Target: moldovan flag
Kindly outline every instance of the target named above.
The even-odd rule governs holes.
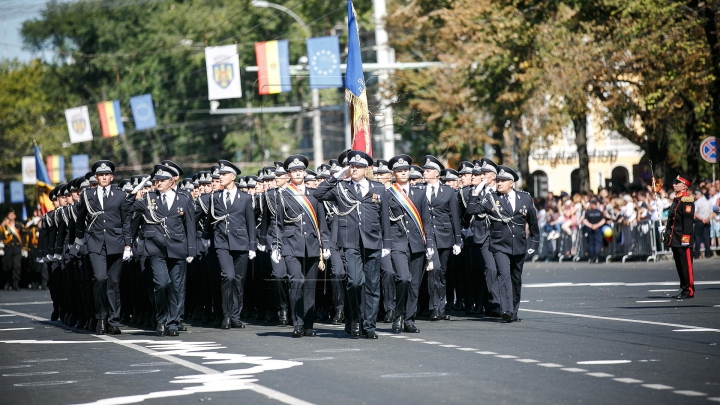
[[[64,166],[64,157],[57,155],[50,155],[46,157],[47,167],[47,171],[49,178],[50,182],[55,183],[65,183]]]
[[[206,47],[205,49],[206,67],[208,83],[208,96],[209,100],[240,98],[242,97],[240,78],[240,66],[237,45],[226,45],[228,46]]]
[[[372,135],[370,131],[369,118],[369,110],[366,92],[366,85],[363,72],[358,31],[359,31],[353,6],[352,1],[347,0],[348,22],[348,51],[345,84],[346,89],[345,94],[346,100],[350,108],[352,149],[363,151],[372,157]]]
[[[113,137],[125,133],[124,127],[121,119],[122,117],[120,109],[120,104],[118,100],[106,101],[98,104],[98,110],[102,131],[103,137]]]
[[[36,178],[38,207],[41,211],[43,215],[53,209],[53,205],[49,197],[49,193],[54,187],[52,181],[50,181],[47,170],[42,158],[38,145],[35,142],[34,147],[34,151],[36,167]]]
[[[259,95],[274,94],[291,91],[290,75],[289,68],[289,52],[287,40],[260,42],[255,44],[256,55],[258,70],[258,91]]]
[[[67,122],[71,143],[75,143],[89,141],[93,139],[87,106],[83,106],[65,110],[65,114]]]

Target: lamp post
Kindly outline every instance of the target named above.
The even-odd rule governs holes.
[[[313,125],[313,159],[316,167],[324,162],[323,152],[321,130],[321,117],[319,108],[320,100],[318,89],[312,89],[311,94]],[[312,38],[312,32],[302,19],[294,12],[290,9],[284,6],[263,0],[253,0],[251,4],[255,7],[262,8],[273,8],[284,12],[292,17],[301,27],[304,31],[307,39]]]

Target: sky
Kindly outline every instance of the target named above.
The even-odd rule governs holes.
[[[26,62],[34,58],[43,56],[39,54],[34,54],[27,50],[23,49],[22,37],[20,31],[23,22],[27,20],[40,17],[40,13],[44,8],[48,0],[0,0],[0,60],[17,58],[21,61]]]

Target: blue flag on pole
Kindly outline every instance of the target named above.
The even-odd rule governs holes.
[[[28,217],[27,212],[26,206],[24,203],[22,206],[22,215],[21,217],[23,222],[26,222]]]
[[[88,155],[85,154],[81,155],[71,155],[72,173],[72,177],[75,178],[84,176],[90,170],[89,165],[89,159]]]
[[[334,36],[309,38],[306,43],[309,67],[309,84],[311,89],[334,88],[342,87],[343,83],[340,67],[340,50],[338,37]]]
[[[348,51],[345,84],[346,88],[356,97],[360,97],[365,89],[365,82],[363,72],[359,38],[358,27],[352,1],[347,0],[348,16]]]
[[[4,204],[5,202],[5,198],[4,200],[5,195],[4,188],[4,182],[0,182],[0,204]]]
[[[24,187],[22,181],[14,181],[10,183],[11,203],[24,203]]]
[[[130,103],[136,130],[144,130],[153,128],[157,126],[153,103],[151,94],[146,94],[138,96],[130,98]]]

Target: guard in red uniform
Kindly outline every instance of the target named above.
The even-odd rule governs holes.
[[[694,233],[694,198],[687,192],[691,182],[679,175],[674,181],[673,186],[675,197],[669,211],[667,225],[660,230],[665,232],[665,242],[672,251],[680,281],[681,293],[673,297],[677,299],[694,298],[694,287],[692,240]]]

